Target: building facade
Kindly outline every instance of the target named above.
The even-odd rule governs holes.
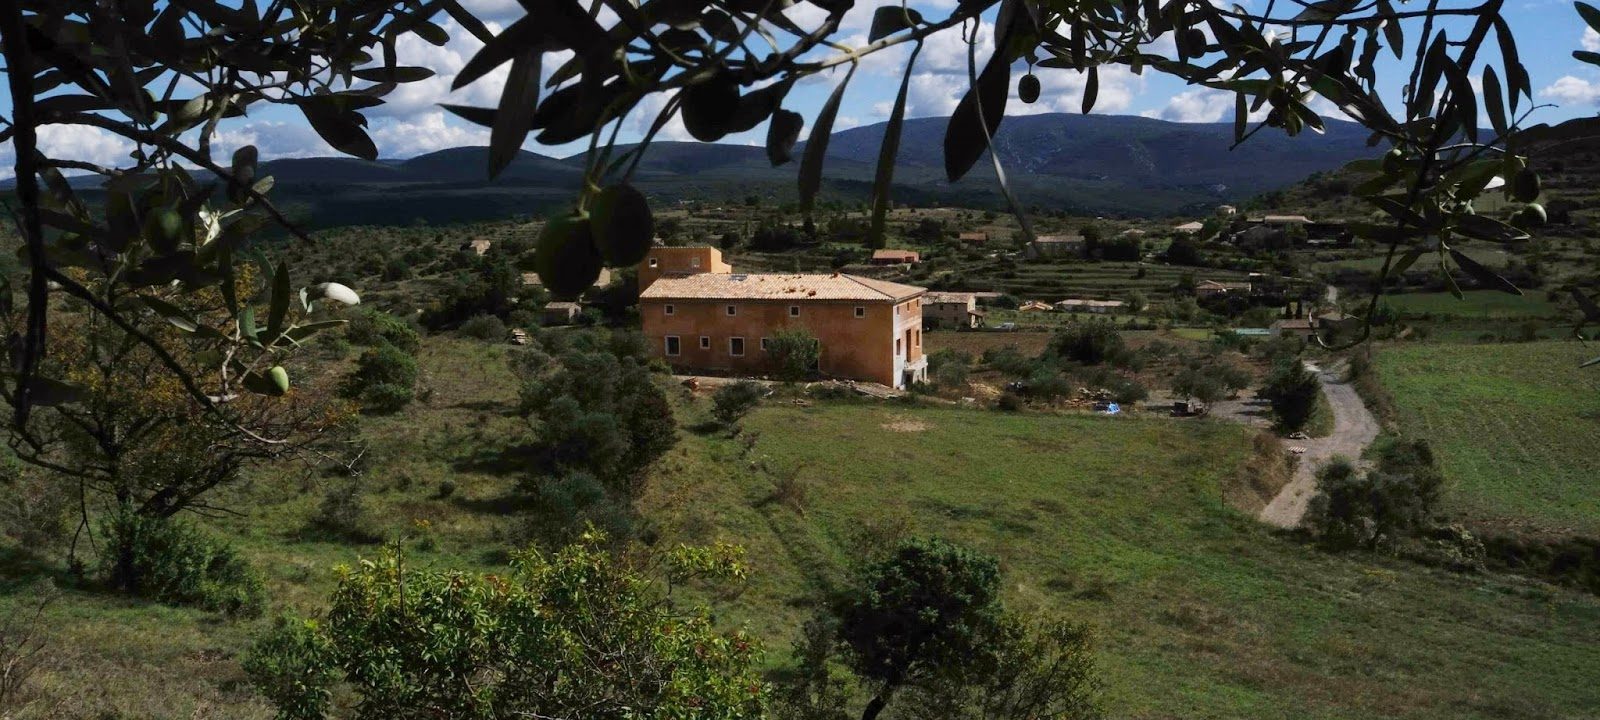
[[[841,274],[738,274],[722,272],[703,272],[696,274],[655,277],[640,293],[641,326],[654,354],[679,370],[722,372],[757,375],[772,373],[779,369],[767,343],[782,330],[801,327],[815,337],[819,345],[818,371],[825,376],[874,382],[897,388],[926,380],[927,362],[922,347],[924,288]]]
[[[975,296],[971,293],[941,292],[929,292],[924,296],[923,311],[924,320],[929,327],[952,328],[975,328],[981,325],[983,313],[978,310]]]

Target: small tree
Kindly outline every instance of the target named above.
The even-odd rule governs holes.
[[[993,558],[938,540],[913,540],[902,544],[890,557],[865,568],[854,591],[838,604],[839,636],[847,650],[849,663],[859,676],[876,684],[874,695],[862,714],[862,720],[877,718],[897,690],[924,675],[967,663],[979,650],[982,638],[992,632],[1000,611],[998,562]]]
[[[741,381],[720,387],[713,395],[712,417],[718,422],[726,426],[731,426],[756,407],[767,391],[760,383]]]
[[[795,327],[781,330],[768,340],[768,350],[778,369],[777,376],[788,383],[803,379],[812,373],[818,364],[820,356],[820,344],[813,334],[803,327]]]
[[[1307,369],[1298,358],[1285,358],[1276,364],[1259,394],[1270,402],[1272,409],[1278,420],[1280,430],[1291,432],[1303,429],[1314,413],[1321,398],[1321,389],[1316,375]]]
[[[1072,361],[1087,365],[1098,365],[1104,363],[1119,365],[1126,363],[1130,355],[1122,338],[1114,324],[1108,320],[1098,320],[1071,323],[1053,336],[1046,352],[1058,358]]]

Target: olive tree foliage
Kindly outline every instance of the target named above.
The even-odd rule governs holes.
[[[222,158],[212,147],[222,123],[268,104],[295,106],[332,146],[351,155],[376,157],[361,114],[401,84],[427,77],[429,71],[396,65],[394,44],[409,33],[440,43],[448,38],[430,19],[444,11],[487,38],[489,32],[452,1],[416,2],[145,0],[9,0],[0,3],[0,35],[12,112],[0,120],[0,138],[15,149],[15,199],[4,204],[22,244],[21,304],[8,277],[0,291],[7,373],[0,392],[11,407],[6,439],[23,460],[81,480],[78,490],[104,490],[143,516],[160,517],[203,506],[203,494],[234,477],[241,463],[298,452],[345,416],[307,381],[317,374],[292,360],[308,337],[342,323],[323,306],[359,302],[351,289],[334,283],[297,287],[288,264],[272,261],[257,236],[274,223],[307,240],[269,201],[273,178],[258,174],[256,148],[247,145]],[[134,149],[120,165],[104,166],[44,154],[39,144],[40,129],[70,127],[127,141]],[[98,182],[68,181],[65,173],[86,173]]]

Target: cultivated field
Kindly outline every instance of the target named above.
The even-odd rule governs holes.
[[[1600,373],[1575,367],[1600,351],[1570,341],[1509,344],[1411,344],[1384,348],[1377,356],[1381,380],[1394,396],[1402,430],[1429,439],[1441,456],[1448,481],[1444,509],[1466,519],[1506,529],[1556,533],[1579,532],[1592,535],[1600,531],[1600,494],[1595,491],[1600,465]]]

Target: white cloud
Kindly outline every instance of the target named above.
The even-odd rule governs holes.
[[[1600,33],[1592,28],[1586,27],[1583,33],[1580,41],[1582,47],[1586,50],[1593,52],[1600,52]]]
[[[44,125],[37,128],[38,148],[46,156],[54,159],[83,161],[106,167],[115,167],[129,164],[129,155],[135,147],[132,143],[108,131],[93,127],[70,125]],[[11,142],[0,145],[0,178],[14,177],[15,152]],[[66,174],[76,174],[71,170]]]
[[[454,147],[488,145],[489,131],[474,125],[466,126],[446,124],[444,111],[434,111],[405,121],[393,120],[377,123],[372,129],[371,134],[380,151],[380,155],[387,157],[404,157],[418,155]]]
[[[1593,104],[1600,100],[1600,85],[1571,75],[1567,75],[1558,79],[1552,84],[1542,89],[1539,94],[1543,97],[1547,97],[1562,102],[1576,104]]]
[[[1224,91],[1202,88],[1195,88],[1174,95],[1163,108],[1142,112],[1143,116],[1178,122],[1202,123],[1207,122],[1217,122],[1232,114],[1235,102],[1235,94]]]

